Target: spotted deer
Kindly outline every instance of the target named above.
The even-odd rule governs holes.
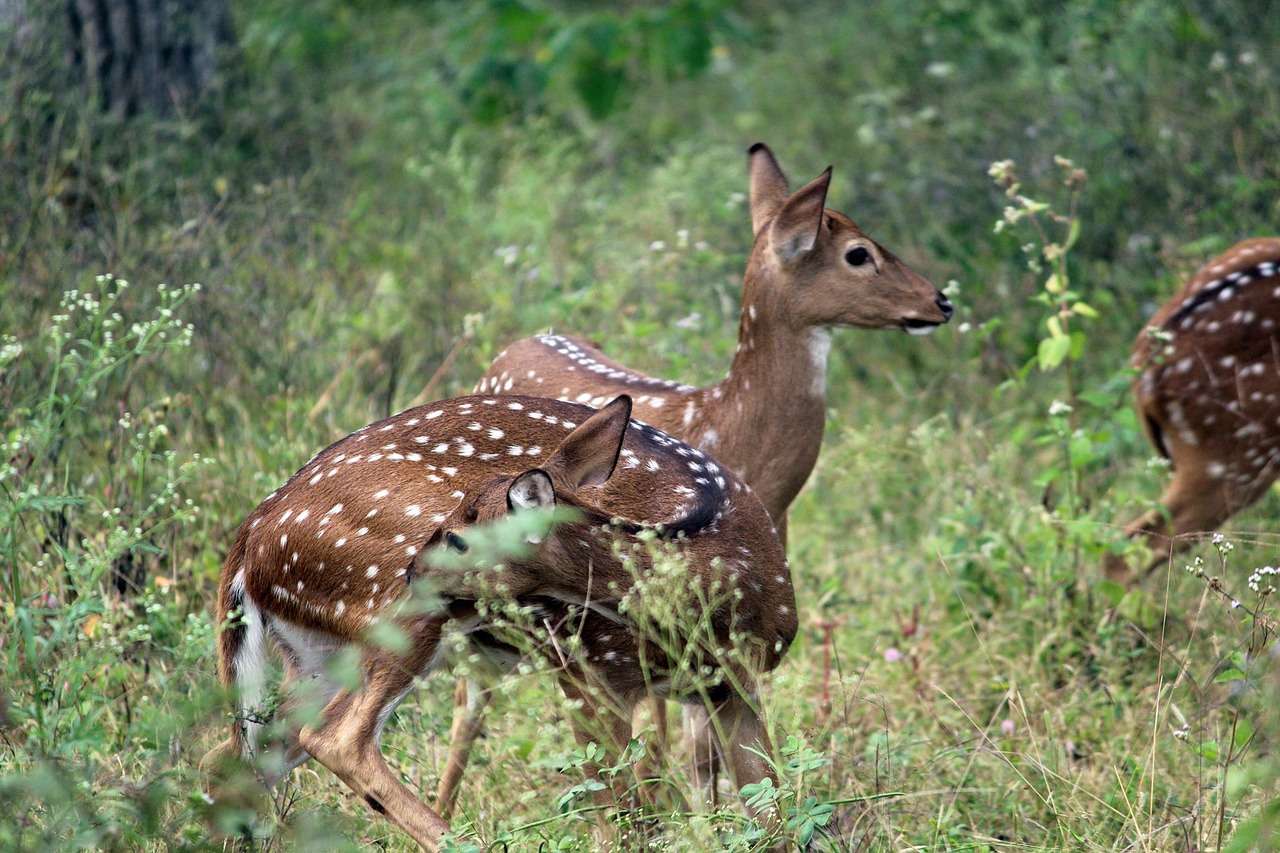
[[[1236,512],[1257,501],[1280,474],[1280,238],[1243,240],[1199,270],[1181,291],[1159,309],[1135,342],[1130,363],[1139,373],[1133,384],[1134,401],[1150,443],[1172,464],[1173,476],[1155,507],[1124,528],[1128,537],[1145,541],[1153,553],[1147,572],[1190,544],[1190,535],[1215,530]],[[1130,578],[1129,566],[1120,556],[1108,555],[1104,567],[1108,579],[1123,582]]]
[[[833,326],[898,330],[924,335],[950,320],[954,306],[931,283],[862,231],[847,215],[825,207],[832,168],[792,194],[786,177],[769,148],[758,142],[748,152],[750,206],[754,243],[744,276],[738,347],[724,380],[704,388],[646,376],[607,358],[593,343],[562,335],[542,335],[514,343],[498,356],[476,387],[477,392],[534,394],[598,406],[620,392],[634,396],[638,418],[707,452],[748,482],[770,512],[785,546],[788,508],[815,467],[825,427],[826,368]],[[439,802],[449,810],[466,757],[465,750],[478,731],[487,696],[475,685],[458,684],[453,740],[458,750],[440,783]]]
[[[820,449],[825,422],[826,365],[831,343],[831,328],[900,329],[915,335],[927,334],[953,316],[952,304],[932,284],[863,232],[844,214],[824,207],[832,168],[791,195],[786,177],[767,146],[758,142],[749,149],[750,212],[755,240],[744,276],[738,347],[724,380],[704,388],[646,376],[607,358],[593,343],[561,335],[542,335],[514,343],[498,356],[476,387],[477,392],[525,393],[597,405],[622,392],[634,396],[637,418],[706,451],[747,481],[768,509],[785,543],[786,511],[812,471]]]
[[[356,431],[320,452],[246,518],[223,565],[218,598],[220,677],[238,696],[241,711],[230,738],[205,757],[210,770],[259,755],[269,638],[282,655],[285,671],[279,714],[287,721],[304,700],[291,688],[309,683],[323,710],[286,730],[282,761],[265,771],[271,784],[313,756],[369,805],[429,850],[436,850],[449,822],[415,795],[385,763],[378,748],[383,727],[416,678],[445,663],[452,644],[441,642],[448,625],[464,635],[471,649],[503,661],[517,652],[494,634],[475,579],[437,566],[441,554],[467,551],[476,526],[532,508],[563,507],[576,515],[542,536],[528,536],[528,552],[509,558],[491,580],[525,607],[541,630],[537,652],[547,657],[566,695],[584,703],[576,734],[618,754],[630,735],[630,709],[645,693],[697,694],[716,707],[714,731],[737,784],[771,778],[770,741],[754,703],[757,678],[778,665],[798,629],[790,571],[766,510],[742,481],[700,452],[651,427],[630,420],[631,401],[623,395],[601,409],[531,397],[477,395],[414,408]],[[658,538],[685,559],[689,610],[714,601],[714,610],[688,620],[711,625],[711,636],[675,638],[694,652],[684,663],[725,677],[692,687],[668,649],[637,630],[621,598],[644,594],[636,583],[654,570],[643,544]],[[342,687],[328,672],[333,656],[352,648],[359,650],[361,688]],[[371,632],[384,623],[398,627],[405,644],[372,642]],[[602,804],[625,793],[616,779],[596,795]],[[434,607],[412,593],[423,586],[442,596]],[[591,723],[608,734],[595,738]]]

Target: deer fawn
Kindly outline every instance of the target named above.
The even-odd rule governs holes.
[[[629,420],[631,401],[622,395],[598,411],[570,403],[519,396],[472,396],[415,408],[359,430],[322,451],[247,517],[222,568],[219,597],[219,668],[223,682],[237,690],[242,713],[230,739],[206,756],[206,767],[256,755],[261,732],[258,708],[265,693],[267,636],[283,654],[286,687],[311,682],[324,709],[313,721],[292,727],[271,783],[314,756],[365,801],[429,850],[435,850],[449,823],[412,793],[385,764],[377,744],[386,721],[414,683],[447,656],[442,634],[451,622],[478,651],[507,660],[516,650],[497,640],[473,579],[437,568],[438,553],[468,551],[469,528],[527,508],[558,506],[576,509],[576,519],[556,526],[492,575],[494,583],[521,601],[544,631],[543,647],[567,695],[585,703],[575,734],[585,742],[590,721],[606,728],[605,748],[620,751],[630,735],[630,708],[647,692],[699,690],[716,706],[715,733],[737,784],[772,777],[758,750],[769,753],[769,738],[753,703],[757,676],[777,666],[797,631],[794,594],[783,550],[765,509],[742,482],[702,453],[652,428]],[[709,622],[711,637],[674,638],[693,649],[692,669],[725,676],[708,688],[692,687],[679,664],[634,627],[632,612],[618,605],[652,569],[643,544],[657,537],[684,557],[690,610],[714,600],[714,608],[689,620]],[[325,664],[351,646],[360,650],[361,689],[347,689],[334,682]],[[381,622],[397,626],[408,642],[396,650],[369,641],[370,629]],[[435,607],[409,602],[414,581],[444,596]],[[295,694],[279,708],[286,719],[304,700]],[[625,793],[615,779],[613,790],[597,792],[601,803]]]
[[[712,455],[750,484],[774,519],[785,544],[786,511],[812,471],[820,449],[825,421],[825,373],[833,326],[900,330],[925,335],[952,317],[952,304],[933,285],[864,233],[844,214],[824,207],[832,169],[790,195],[787,180],[768,147],[758,142],[749,149],[750,208],[755,241],[744,277],[738,348],[724,381],[702,389],[646,376],[608,359],[593,343],[558,335],[544,335],[516,342],[499,355],[477,386],[477,392],[527,393],[599,406],[620,392],[634,396],[638,418]]]
[[[1144,539],[1154,553],[1147,572],[1190,544],[1185,535],[1214,530],[1237,511],[1257,501],[1280,474],[1280,238],[1243,240],[1197,272],[1180,292],[1158,310],[1135,343],[1130,363],[1140,372],[1133,385],[1135,402],[1149,440],[1158,452],[1172,462],[1173,477],[1160,498],[1160,505],[1126,526],[1127,536]],[[1104,568],[1108,578],[1123,582],[1129,578],[1129,567],[1118,555],[1108,555]]]
[[[498,356],[476,387],[477,392],[527,393],[596,405],[622,392],[634,396],[638,418],[707,452],[748,482],[773,517],[785,546],[787,509],[811,474],[820,450],[825,423],[825,378],[832,326],[903,330],[916,335],[927,334],[952,317],[953,305],[932,284],[863,232],[844,214],[824,207],[832,169],[790,195],[786,177],[768,147],[758,142],[748,152],[751,218],[755,240],[744,277],[738,348],[724,381],[703,389],[645,376],[610,360],[592,343],[560,335],[543,335],[514,343]],[[456,757],[440,783],[439,800],[446,812],[450,809],[469,745],[478,732],[487,696],[459,683],[454,725]],[[711,757],[703,748],[699,763]]]

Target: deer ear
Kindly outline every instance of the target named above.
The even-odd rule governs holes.
[[[814,247],[824,214],[825,201],[831,178],[831,166],[819,177],[799,190],[785,202],[770,227],[770,243],[774,251],[783,262],[790,262]]]
[[[630,396],[620,395],[570,432],[548,460],[546,470],[562,479],[564,485],[573,490],[589,486],[597,486],[606,482],[612,474],[618,458],[629,422],[632,405]]]
[[[507,502],[509,511],[515,511],[538,508],[549,508],[555,506],[554,489],[549,475],[541,469],[533,469],[521,474],[513,480],[508,489]]]
[[[789,194],[788,182],[771,151],[764,143],[756,143],[748,150],[748,162],[750,197],[750,208],[752,220],[753,235],[758,235],[763,227],[776,215],[786,201]]]

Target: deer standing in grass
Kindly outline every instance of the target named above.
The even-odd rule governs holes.
[[[1145,540],[1153,553],[1147,572],[1190,544],[1189,535],[1215,530],[1234,513],[1257,501],[1280,474],[1280,238],[1241,241],[1197,272],[1183,289],[1157,311],[1134,345],[1130,364],[1140,372],[1133,384],[1135,403],[1148,438],[1157,451],[1172,463],[1173,477],[1154,508],[1125,527],[1128,537]],[[1104,568],[1108,578],[1122,583],[1130,578],[1129,566],[1118,555],[1108,555]]]
[[[757,143],[748,152],[751,215],[754,244],[744,276],[738,347],[725,379],[703,389],[647,376],[608,359],[593,343],[560,335],[544,335],[516,342],[497,357],[475,389],[479,392],[524,393],[598,405],[620,392],[634,396],[638,418],[707,452],[746,481],[765,505],[785,546],[787,510],[811,473],[820,450],[825,423],[825,381],[832,326],[902,330],[915,335],[927,334],[950,319],[954,310],[949,300],[924,278],[867,235],[845,214],[825,208],[831,168],[791,195],[786,177],[767,145]],[[453,735],[454,750],[440,784],[438,801],[448,814],[488,698],[478,685],[458,684]],[[705,770],[711,756],[703,743],[697,764]],[[664,740],[660,714],[658,742]],[[686,717],[697,712],[686,705]],[[686,718],[686,726],[701,725]]]
[[[386,765],[378,749],[382,728],[415,681],[447,656],[442,636],[450,622],[481,652],[508,661],[517,650],[495,638],[472,579],[436,569],[433,554],[468,551],[469,528],[529,508],[570,507],[578,518],[555,526],[493,575],[494,582],[524,605],[545,631],[542,647],[568,696],[585,704],[575,730],[580,741],[599,740],[617,755],[630,737],[631,707],[647,692],[696,690],[716,708],[713,730],[737,784],[770,778],[768,736],[754,704],[756,677],[778,665],[798,629],[789,569],[765,509],[740,480],[701,453],[651,427],[630,421],[631,400],[622,395],[599,411],[554,400],[514,396],[472,396],[419,407],[366,427],[323,450],[246,518],[223,565],[218,602],[220,675],[239,696],[241,714],[231,737],[204,759],[210,769],[258,754],[269,636],[285,661],[283,719],[316,697],[291,689],[309,683],[323,710],[309,721],[289,727],[280,765],[269,772],[273,783],[310,757],[318,759],[370,806],[433,851],[449,824],[408,789]],[[709,623],[711,638],[677,637],[674,643],[694,647],[691,664],[727,676],[719,685],[694,689],[662,647],[638,632],[618,604],[653,567],[636,544],[647,537],[662,536],[687,562],[689,610],[721,591],[714,612],[690,614],[690,624]],[[347,689],[334,681],[327,664],[352,646],[360,651],[360,689]],[[411,606],[415,579],[444,596],[435,607]],[[398,627],[405,643],[379,645],[370,638],[379,623]],[[627,794],[617,778],[596,796],[600,805]],[[608,733],[594,738],[589,722]],[[630,567],[617,554],[632,554]]]
[[[755,241],[744,276],[738,347],[725,379],[702,389],[646,376],[608,359],[593,343],[560,335],[543,335],[514,343],[497,357],[475,389],[479,392],[534,394],[599,406],[620,392],[633,395],[637,418],[709,453],[748,482],[769,511],[785,543],[787,509],[810,475],[819,453],[825,422],[825,379],[832,327],[903,330],[916,335],[927,334],[952,317],[952,304],[931,283],[865,234],[844,213],[824,208],[832,169],[790,195],[786,177],[767,146],[758,143],[749,150],[750,210]]]

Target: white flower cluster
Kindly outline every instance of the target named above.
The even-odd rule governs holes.
[[[1272,566],[1265,566],[1255,570],[1250,576],[1248,582],[1250,589],[1255,592],[1269,594],[1276,593],[1276,587],[1273,578],[1280,573],[1280,569]],[[1265,590],[1263,587],[1265,582]]]

